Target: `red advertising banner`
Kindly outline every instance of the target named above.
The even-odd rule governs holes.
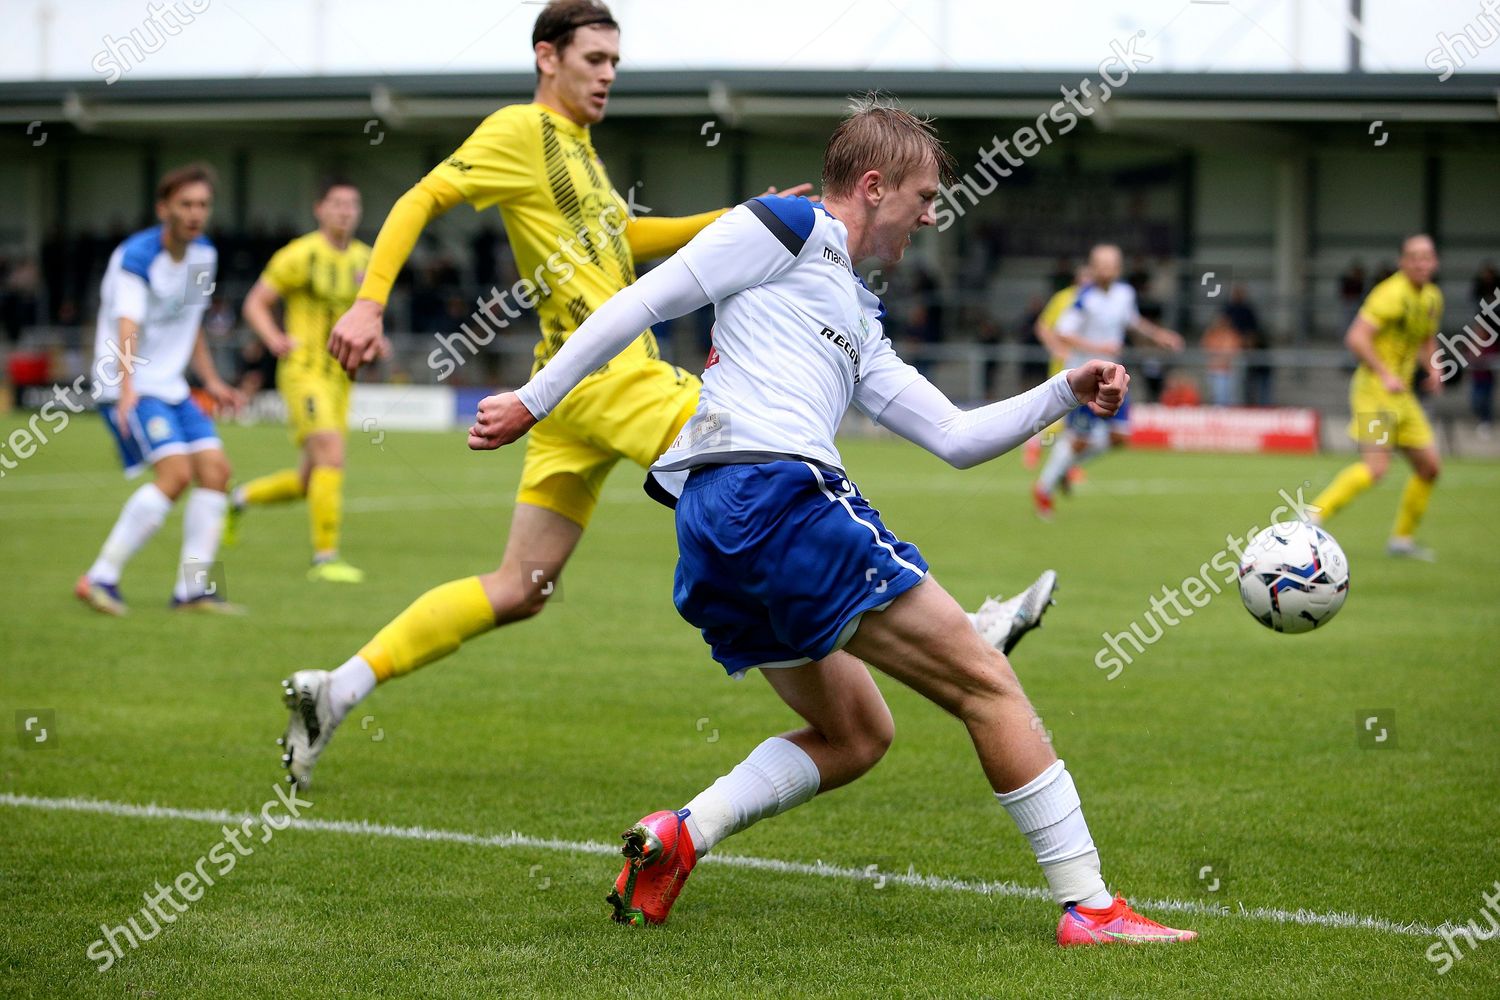
[[[1304,408],[1169,407],[1151,404],[1132,405],[1130,412],[1131,445],[1140,448],[1185,451],[1248,453],[1317,453],[1319,446],[1319,415],[1316,410]]]

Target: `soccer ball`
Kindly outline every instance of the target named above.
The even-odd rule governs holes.
[[[1347,557],[1333,537],[1320,527],[1301,521],[1275,523],[1254,536],[1239,567],[1239,584],[1243,603],[1252,616],[1274,631],[1293,634],[1310,631],[1328,622],[1344,604],[1350,583]]]

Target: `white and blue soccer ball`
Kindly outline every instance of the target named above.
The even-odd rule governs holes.
[[[1239,586],[1245,608],[1262,624],[1278,632],[1294,634],[1310,631],[1328,622],[1344,604],[1349,589],[1349,568],[1346,556],[1334,538],[1320,527],[1303,521],[1278,522],[1258,533],[1247,547],[1239,569]]]

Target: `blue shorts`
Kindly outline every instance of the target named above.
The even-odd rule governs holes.
[[[854,485],[838,474],[804,462],[781,461],[764,464],[714,466],[691,473],[675,511],[680,558],[675,573],[674,602],[682,617],[700,629],[716,660],[732,675],[753,667],[795,666],[825,657],[848,641],[859,614],[888,604],[924,579],[928,565],[916,547],[893,536]]]
[[[1096,426],[1107,425],[1110,433],[1124,434],[1128,432],[1130,401],[1127,393],[1118,411],[1112,417],[1102,417],[1093,412],[1088,406],[1079,406],[1065,417],[1067,427],[1078,435],[1085,436]]]
[[[223,448],[213,423],[189,396],[179,403],[168,403],[154,397],[142,396],[128,419],[128,427],[122,428],[117,418],[116,405],[111,402],[100,406],[99,410],[117,445],[126,476],[133,477],[166,456]]]

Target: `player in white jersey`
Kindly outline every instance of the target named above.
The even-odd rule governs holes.
[[[1134,332],[1157,345],[1175,352],[1184,349],[1182,336],[1139,315],[1134,288],[1120,279],[1122,267],[1121,251],[1116,245],[1102,244],[1092,247],[1088,268],[1092,279],[1082,286],[1073,304],[1058,319],[1054,337],[1067,351],[1066,365],[1075,367],[1090,359],[1118,360],[1123,352],[1127,332]],[[1106,417],[1080,406],[1070,414],[1032,491],[1038,516],[1049,520],[1053,513],[1053,493],[1067,482],[1068,470],[1128,441],[1129,400],[1125,399],[1116,413]]]
[[[900,260],[913,232],[931,224],[941,175],[951,177],[952,161],[928,122],[867,99],[837,129],[824,156],[822,205],[800,198],[761,198],[740,206],[706,228],[680,252],[600,307],[525,388],[482,400],[469,447],[492,449],[521,437],[591,371],[628,344],[640,329],[714,303],[717,318],[699,406],[677,441],[652,468],[648,492],[675,505],[679,553],[673,597],[682,616],[700,628],[716,659],[732,676],[756,667],[807,726],[761,743],[745,761],[678,810],[652,813],[625,833],[627,861],[611,896],[617,920],[635,925],[663,922],[698,857],[735,832],[860,777],[882,757],[893,736],[892,718],[865,662],[896,678],[955,715],[966,727],[998,800],[1032,845],[1062,915],[1059,944],[1191,940],[1195,935],[1144,919],[1107,890],[1074,782],[1053,752],[1005,656],[982,641],[915,547],[890,532],[844,471],[833,437],[848,405],[960,468],[995,458],[1076,405],[1110,416],[1122,402],[1129,378],[1118,363],[1090,360],[1015,398],[963,412],[895,353],[883,332],[881,302],[859,281],[850,264],[873,257],[887,266]]]
[[[212,209],[215,176],[206,165],[193,164],[168,172],[158,185],[155,209],[161,224],[128,237],[112,254],[102,282],[93,371],[94,390],[101,414],[117,446],[127,476],[133,477],[150,465],[155,477],[130,495],[92,567],[77,581],[74,594],[94,609],[118,616],[128,611],[118,586],[126,563],[160,527],[178,497],[197,482],[185,505],[183,541],[171,608],[234,613],[240,609],[226,601],[214,565],[223,524],[230,467],[213,424],[192,399],[185,373],[190,365],[216,402],[237,409],[244,398],[218,376],[200,325],[216,281],[217,252],[203,233]]]

